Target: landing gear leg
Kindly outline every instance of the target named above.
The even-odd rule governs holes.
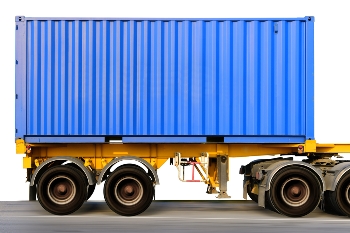
[[[227,190],[228,172],[228,156],[226,155],[219,155],[217,158],[218,172],[219,186],[220,192],[217,198],[230,198],[232,197],[227,194]]]

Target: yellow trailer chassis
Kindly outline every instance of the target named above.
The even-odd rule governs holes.
[[[68,178],[61,182],[58,175],[48,181],[47,186],[57,183],[56,190],[40,191],[40,180],[44,178],[47,170],[54,170],[53,167],[69,164],[74,171],[79,170],[86,178],[86,183],[92,190],[88,190],[87,199],[91,196],[95,185],[105,181],[111,183],[107,178],[119,172],[133,171],[138,174],[144,172],[138,168],[143,166],[151,179],[152,186],[160,183],[156,170],[170,159],[170,163],[178,167],[180,180],[187,182],[205,182],[208,186],[207,193],[219,193],[218,198],[228,198],[227,190],[228,172],[228,158],[265,155],[299,155],[309,157],[304,161],[291,161],[287,159],[258,160],[242,167],[240,173],[244,175],[244,197],[248,195],[261,206],[268,206],[283,214],[294,217],[309,214],[318,204],[324,211],[335,210],[342,214],[350,215],[350,162],[335,159],[339,153],[350,153],[350,144],[317,144],[315,140],[308,140],[303,144],[237,144],[217,143],[195,144],[167,144],[145,143],[141,144],[105,143],[87,143],[83,144],[63,143],[42,144],[38,143],[26,144],[24,140],[18,139],[16,143],[16,153],[26,155],[23,159],[23,168],[27,169],[28,173],[27,179],[30,183],[30,200],[35,200],[37,196],[49,194],[49,199],[52,191],[52,200],[56,200],[61,195],[66,195],[65,187],[76,186]],[[126,197],[132,196],[137,187],[143,187],[138,179],[130,177],[132,185],[125,185]],[[145,210],[148,206],[141,208],[136,211],[124,212],[114,206],[113,201],[105,199],[114,212],[124,215],[135,215]],[[190,166],[192,170],[192,179],[185,179],[181,175],[185,166]],[[68,214],[75,211],[74,208],[68,212],[58,211],[45,207],[45,202],[41,200],[43,207],[53,214]],[[110,169],[117,164],[132,164],[115,172]],[[311,203],[308,198],[314,195],[315,189],[318,200]],[[193,172],[199,173],[201,180],[194,180]],[[289,211],[289,209],[303,209],[306,204],[305,211]],[[346,201],[342,204],[337,204],[341,198]],[[57,201],[53,204],[60,206],[61,202]],[[338,188],[339,184],[346,187]],[[109,190],[107,186],[105,193]],[[63,170],[68,170],[65,166]]]

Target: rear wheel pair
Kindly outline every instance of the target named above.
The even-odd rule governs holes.
[[[78,169],[73,166],[61,165],[48,169],[41,177],[38,183],[38,200],[44,209],[51,213],[58,215],[66,215],[74,212],[79,209],[82,205],[94,191],[95,185],[89,185],[83,173]],[[107,205],[115,212],[121,215],[128,216],[136,215],[141,213],[147,209],[151,203],[154,195],[154,189],[152,181],[142,168],[132,165],[125,165],[114,171],[106,180],[104,188],[104,194]]]

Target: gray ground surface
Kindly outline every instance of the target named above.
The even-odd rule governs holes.
[[[150,232],[154,233],[161,232],[257,232],[261,233],[266,232],[272,233],[289,232],[348,232],[350,229],[350,218],[342,216],[331,215],[324,213],[318,209],[306,216],[301,218],[289,218],[268,210],[258,207],[256,203],[249,201],[154,201],[147,211],[138,216],[130,217],[123,217],[112,212],[104,202],[87,201],[79,211],[67,216],[57,216],[50,214],[43,209],[38,202],[0,202],[0,232],[39,232]]]

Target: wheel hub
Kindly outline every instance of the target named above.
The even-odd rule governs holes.
[[[124,205],[125,205],[129,206],[137,204],[142,198],[143,194],[143,188],[141,184],[138,180],[133,177],[124,177],[116,183],[115,188],[114,194],[117,200]]]
[[[291,188],[291,192],[293,196],[299,196],[301,192],[300,188],[296,186],[294,186]]]
[[[60,175],[62,176],[57,176],[51,179],[49,183],[48,182],[47,192],[48,196],[52,202],[53,202],[60,205],[66,204],[72,201],[76,194],[76,187],[74,182],[68,176]]]
[[[134,193],[134,189],[131,185],[127,185],[124,190],[126,191],[124,192],[128,195],[132,195]]]
[[[64,184],[60,184],[59,186],[58,184],[57,190],[59,194],[65,194],[67,192],[67,188]]]
[[[303,179],[297,178],[289,178],[289,179],[285,181],[282,185],[281,190],[281,196],[284,202],[289,205],[293,207],[297,207],[302,205],[306,203],[310,196],[310,190],[308,185]]]

